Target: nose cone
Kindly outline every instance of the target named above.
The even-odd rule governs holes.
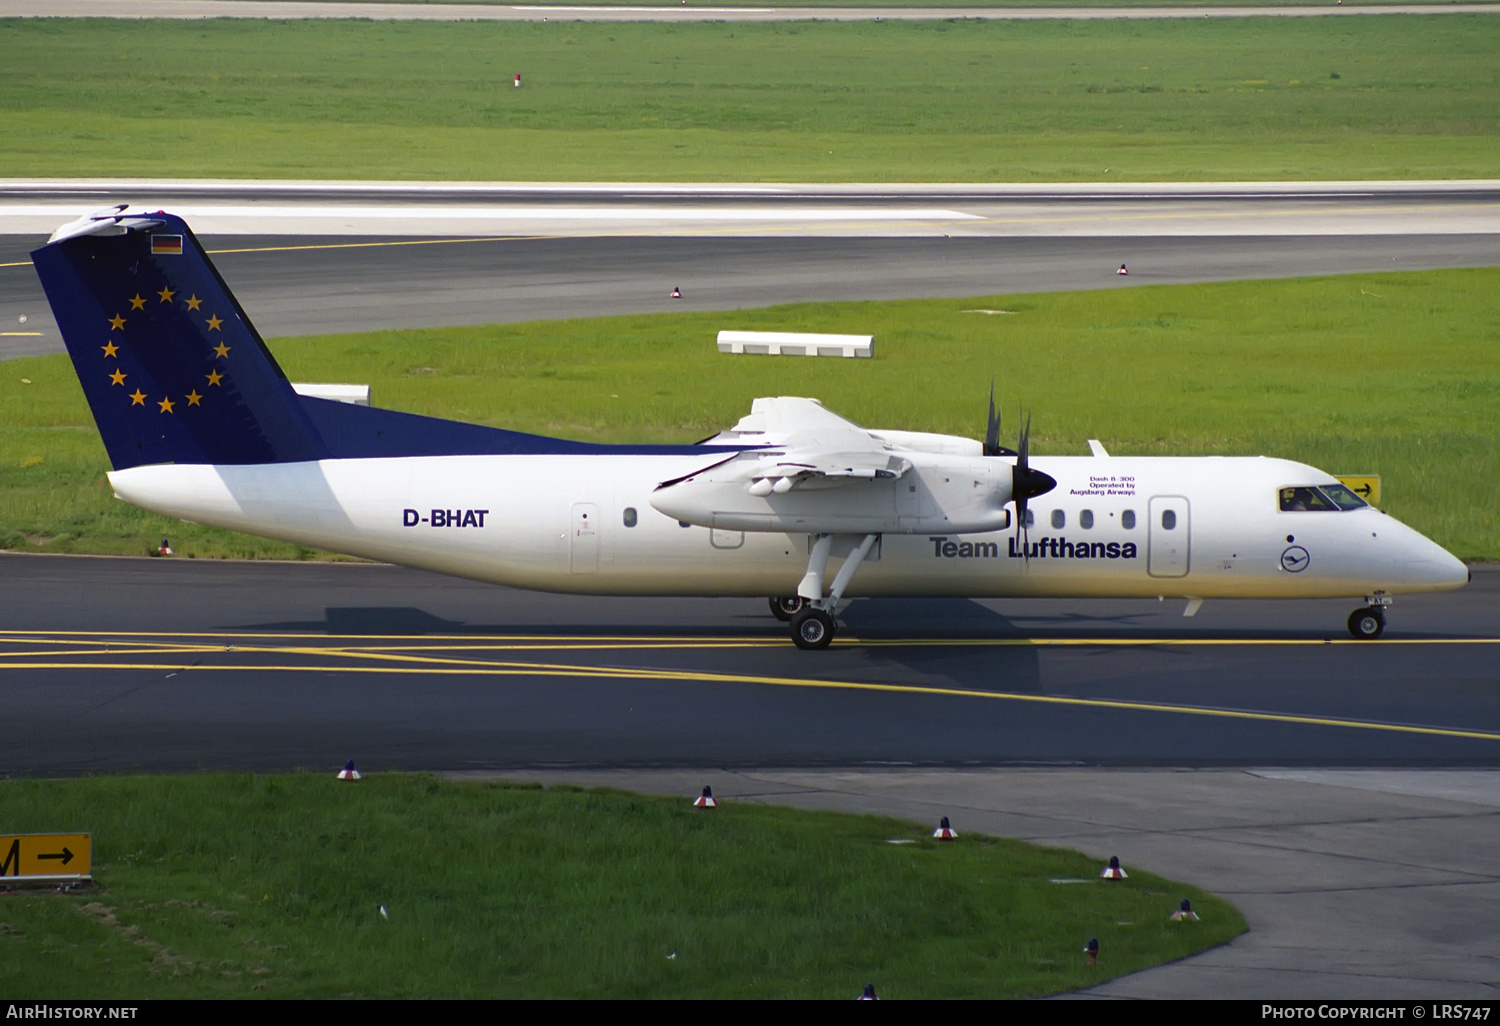
[[[1406,585],[1412,590],[1432,591],[1457,589],[1469,582],[1471,575],[1468,567],[1445,549],[1429,541],[1430,551],[1422,554],[1424,558],[1406,561],[1403,566]]]
[[[1435,542],[1416,531],[1390,519],[1389,524],[1399,532],[1402,590],[1408,592],[1427,592],[1457,589],[1468,583],[1471,575],[1468,567],[1460,560]]]

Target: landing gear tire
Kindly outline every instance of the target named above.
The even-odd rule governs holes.
[[[772,597],[769,601],[771,611],[776,618],[783,622],[789,622],[807,607],[807,601],[799,596],[791,597]]]
[[[836,631],[834,620],[830,614],[822,610],[809,608],[796,615],[791,621],[791,637],[798,648],[805,650],[819,650],[828,647]]]
[[[1379,607],[1367,607],[1353,611],[1348,620],[1348,629],[1353,637],[1360,640],[1372,640],[1381,636],[1385,627],[1385,620],[1383,612]]]

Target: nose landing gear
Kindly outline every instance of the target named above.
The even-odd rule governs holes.
[[[1383,608],[1376,606],[1356,609],[1348,618],[1348,628],[1353,638],[1361,640],[1371,640],[1379,638],[1385,628],[1385,620]]]
[[[1366,597],[1367,606],[1353,612],[1347,622],[1349,631],[1354,638],[1360,640],[1373,640],[1381,636],[1385,628],[1385,611],[1392,603],[1391,596],[1378,591],[1375,595]]]

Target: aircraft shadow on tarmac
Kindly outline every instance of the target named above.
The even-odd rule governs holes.
[[[1025,638],[1026,632],[1002,614],[970,599],[937,598],[915,601],[908,599],[856,599],[839,615],[846,636],[868,639],[878,644],[840,646],[827,653],[806,654],[783,642],[785,628],[767,615],[745,617],[726,632],[724,623],[693,625],[674,617],[669,634],[690,645],[697,639],[741,635],[748,641],[774,640],[776,644],[740,651],[731,661],[722,655],[708,656],[709,668],[751,676],[813,673],[833,679],[908,681],[913,678],[965,687],[1002,681],[1006,691],[1032,692],[1041,690],[1039,652],[1030,646],[980,647],[941,644],[946,640]],[[439,635],[570,637],[659,638],[666,632],[661,624],[569,623],[473,624],[447,619],[415,607],[326,607],[325,619],[239,625],[225,629],[349,636],[414,636]],[[916,638],[910,646],[899,642]]]
[[[477,628],[467,627],[460,621],[447,620],[415,607],[327,607],[324,621],[295,621],[241,626],[232,629],[253,631],[312,633],[316,634],[388,636],[395,635],[422,635],[438,633],[477,633]]]

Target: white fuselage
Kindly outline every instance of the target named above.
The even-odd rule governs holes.
[[[793,596],[808,565],[810,534],[730,530],[684,525],[651,506],[656,485],[701,469],[707,457],[687,455],[495,455],[345,460],[244,466],[168,465],[138,467],[109,474],[117,497],[164,515],[364,557],[506,585],[550,591],[624,595]],[[1014,529],[981,534],[885,532],[848,587],[848,596],[1349,597],[1441,590],[1463,585],[1468,569],[1446,550],[1378,510],[1282,512],[1276,499],[1279,487],[1332,484],[1330,475],[1302,464],[1269,458],[1033,457],[1032,466],[1057,479],[1056,489],[1031,501],[1028,559]],[[941,519],[943,496],[954,492],[951,459],[916,468],[901,480],[919,480],[939,506],[923,514]],[[851,502],[868,489],[869,502],[884,502],[878,481],[848,484]],[[849,534],[835,544],[831,573],[859,536]]]

